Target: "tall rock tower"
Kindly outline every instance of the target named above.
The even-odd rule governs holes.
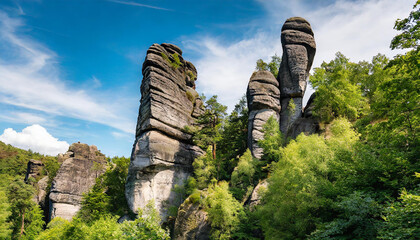
[[[312,118],[311,108],[305,109],[305,114],[303,114],[302,100],[305,92],[310,69],[315,55],[316,47],[313,32],[310,25],[305,19],[298,17],[294,17],[286,20],[282,28],[281,35],[281,40],[283,49],[283,53],[278,75],[276,79],[271,72],[265,71],[254,72],[249,81],[247,92],[247,97],[249,117],[248,124],[248,147],[251,151],[254,157],[259,158],[263,155],[263,149],[258,146],[258,141],[263,138],[263,133],[262,129],[269,117],[273,116],[279,123],[281,131],[284,137],[294,137],[303,132],[310,134],[316,132],[318,128],[316,120]],[[312,96],[310,103],[314,100]]]
[[[263,130],[263,126],[271,116],[275,118],[275,120],[279,121],[280,105],[280,96],[279,83],[270,71],[259,71],[258,72],[254,72],[249,81],[247,92],[247,99],[249,115],[248,122],[248,147],[254,157],[259,158],[263,155],[263,149],[258,146],[258,141],[263,139],[264,135]]]
[[[305,92],[310,70],[315,56],[316,46],[313,32],[309,23],[304,19],[300,17],[293,17],[286,20],[281,31],[281,40],[283,51],[282,60],[277,78],[279,82],[281,99],[280,125],[280,129],[284,136],[286,136],[289,128],[298,119],[302,116],[302,100]]]
[[[185,126],[192,125],[198,117],[203,112],[201,99],[195,90],[195,83],[197,72],[193,64],[183,59],[181,49],[175,45],[163,43],[163,44],[153,44],[148,50],[142,69],[143,79],[141,85],[141,96],[139,113],[136,130],[136,137],[133,148],[126,186],[126,197],[130,208],[133,212],[137,212],[138,208],[144,208],[149,201],[154,200],[155,205],[164,221],[167,216],[167,209],[172,205],[177,205],[183,202],[173,190],[175,185],[182,185],[192,172],[192,163],[195,158],[203,153],[201,149],[191,143],[191,135],[185,131]]]

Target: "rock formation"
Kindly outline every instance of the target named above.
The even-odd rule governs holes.
[[[262,129],[267,120],[272,116],[279,122],[280,104],[280,96],[279,83],[270,71],[260,71],[254,72],[249,81],[247,92],[247,99],[249,115],[248,124],[248,146],[251,151],[253,156],[257,158],[261,157],[263,153],[263,149],[258,146],[258,141],[264,138]]]
[[[278,79],[280,87],[281,102],[280,123],[280,129],[283,134],[286,135],[291,125],[302,116],[302,100],[306,89],[307,81],[314,57],[315,56],[316,46],[313,32],[310,25],[305,19],[298,17],[293,17],[286,20],[281,31],[281,39],[283,50],[282,61],[279,70]]]
[[[264,179],[258,184],[257,185],[252,192],[252,193],[248,201],[249,206],[251,210],[255,210],[255,206],[259,205],[262,197],[262,192],[267,189],[268,185],[267,179]]]
[[[313,33],[310,25],[305,19],[298,17],[294,17],[286,20],[282,28],[281,35],[281,40],[283,49],[282,62],[281,62],[277,79],[268,71],[262,71],[254,72],[248,84],[247,96],[249,117],[248,126],[248,147],[251,151],[254,157],[259,158],[263,155],[263,150],[258,145],[258,141],[263,138],[262,128],[270,116],[274,116],[280,125],[280,129],[284,137],[296,137],[300,132],[311,133],[316,131],[318,126],[315,120],[309,117],[302,118],[303,114],[302,109],[302,100],[305,92],[310,69],[314,58],[316,46]]]
[[[192,161],[203,152],[191,143],[191,135],[185,130],[185,126],[192,125],[202,112],[202,102],[195,90],[195,83],[197,72],[193,64],[183,59],[181,49],[174,45],[165,43],[160,45],[155,43],[149,48],[142,68],[143,78],[141,86],[141,96],[139,113],[136,130],[136,139],[133,147],[126,187],[126,196],[129,207],[133,212],[137,212],[138,208],[143,208],[150,200],[154,200],[156,207],[164,221],[167,216],[167,206],[181,204],[172,188],[177,184],[182,185],[192,172]]]
[[[293,139],[295,138],[301,133],[308,135],[319,132],[320,128],[319,123],[317,118],[312,115],[312,111],[314,107],[314,102],[315,94],[316,93],[312,94],[307,104],[304,109],[303,115],[295,121],[293,123],[288,129],[286,135],[287,138],[291,138]]]
[[[106,163],[105,156],[98,150],[96,146],[79,143],[73,143],[66,154],[59,156],[59,159],[64,160],[52,183],[50,194],[50,219],[57,217],[61,217],[70,221],[80,208],[83,193],[87,193],[95,183],[96,178],[105,172],[105,167]]]
[[[177,217],[175,222],[174,231],[174,235],[173,239],[178,240],[205,240],[210,239],[211,231],[211,225],[208,216],[207,212],[203,209],[199,201],[193,202],[189,196],[185,201],[179,208]]]
[[[42,162],[42,161],[32,159],[28,162],[27,166],[27,170],[24,181],[27,183],[31,180],[29,179],[36,179],[40,176],[41,176],[44,165]]]
[[[42,173],[44,166],[43,162],[38,160],[31,159],[28,163],[27,166],[27,171],[24,179],[25,183],[30,184],[34,186],[36,190],[35,194],[33,197],[33,201],[40,205],[41,208],[44,212],[45,217],[49,216],[48,215],[48,209],[47,190],[49,177],[47,176],[42,177]]]

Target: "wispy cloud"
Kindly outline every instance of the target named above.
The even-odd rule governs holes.
[[[266,10],[268,16],[258,24],[260,24],[253,36],[246,36],[240,40],[233,42],[227,42],[216,36],[196,37],[182,43],[186,47],[201,57],[194,61],[198,69],[198,90],[208,95],[218,94],[221,102],[228,105],[231,111],[234,105],[245,92],[248,81],[255,67],[256,60],[260,58],[267,60],[275,53],[281,56],[280,32],[281,26],[288,17],[299,16],[306,18],[311,24],[314,30],[317,49],[313,67],[319,67],[322,62],[332,60],[338,50],[354,61],[369,60],[379,52],[391,57],[399,52],[389,50],[389,45],[392,38],[396,33],[393,27],[396,19],[406,17],[412,8],[413,0],[359,0],[355,1],[345,0],[339,0],[334,3],[315,6],[313,1],[302,1],[298,0],[285,2],[276,0],[259,0]],[[304,100],[308,99],[313,90],[309,88]]]
[[[110,2],[126,5],[134,6],[138,7],[142,7],[154,9],[168,11],[174,11],[171,9],[169,9],[155,6],[143,4],[135,2],[129,1],[112,0],[107,0]]]
[[[7,112],[0,116],[0,119],[4,121],[14,123],[33,124],[41,124],[46,122],[47,120],[45,117],[38,114],[36,114],[25,112]]]
[[[91,90],[81,89],[72,85],[72,82],[60,77],[60,71],[56,63],[56,54],[38,42],[22,34],[19,30],[24,26],[24,22],[18,18],[11,18],[4,12],[0,11],[0,102],[25,108],[39,111],[54,115],[69,117],[103,124],[130,133],[134,132],[135,126],[134,120],[127,118],[126,109],[120,106],[127,106],[114,96],[100,97],[100,93],[96,93]]]

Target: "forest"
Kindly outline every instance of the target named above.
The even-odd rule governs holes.
[[[280,132],[278,123],[272,118],[264,125],[264,139],[258,143],[264,149],[262,159],[254,159],[247,146],[248,109],[245,95],[237,104],[231,113],[227,114],[227,107],[217,101],[217,96],[202,97],[206,111],[198,120],[199,126],[186,129],[194,135],[193,142],[207,153],[193,162],[194,173],[183,186],[175,186],[174,191],[186,203],[197,204],[206,212],[211,226],[210,239],[417,239],[420,234],[420,149],[419,145],[420,115],[420,4],[418,0],[408,18],[397,20],[394,27],[400,33],[391,40],[390,49],[403,49],[405,54],[400,54],[391,59],[381,54],[372,57],[371,61],[353,62],[338,51],[334,59],[314,68],[309,80],[315,91],[313,115],[320,121],[321,133],[307,136],[302,134],[295,139],[285,138]],[[60,165],[57,158],[15,148],[0,141],[0,239],[171,239],[174,224],[173,220],[178,214],[179,206],[171,206],[169,221],[162,225],[159,215],[152,202],[130,221],[119,222],[120,217],[130,214],[125,198],[124,191],[130,159],[123,157],[108,158],[105,173],[96,180],[96,184],[83,198],[82,208],[71,222],[57,217],[47,224],[42,210],[32,199],[36,189],[23,181],[29,159],[41,160],[45,165],[43,176],[48,176],[50,185]],[[281,58],[274,55],[271,62],[257,61],[255,71],[270,70],[276,77]],[[268,187],[261,187],[258,193],[261,197],[258,204],[251,205],[247,203],[255,187],[266,180]]]

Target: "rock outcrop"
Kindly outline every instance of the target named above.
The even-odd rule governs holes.
[[[36,191],[33,197],[33,201],[40,205],[41,209],[44,211],[44,215],[47,220],[48,212],[48,207],[47,190],[49,177],[47,176],[42,177],[43,175],[42,170],[43,172],[44,164],[42,161],[32,159],[28,162],[27,167],[27,171],[24,179],[25,183],[33,185],[35,187]]]
[[[253,156],[260,159],[263,153],[263,149],[258,146],[258,141],[263,139],[263,126],[272,115],[279,122],[280,104],[280,96],[279,83],[270,71],[257,71],[259,72],[254,72],[249,81],[247,92],[247,99],[249,115],[248,122],[248,147],[251,151]]]
[[[203,153],[201,149],[192,144],[191,137],[184,127],[194,124],[195,120],[203,112],[201,99],[195,89],[195,83],[197,72],[193,64],[183,59],[181,49],[173,44],[154,44],[149,48],[142,68],[143,78],[141,86],[141,96],[139,113],[136,130],[136,139],[133,147],[126,187],[126,196],[129,207],[133,212],[137,212],[138,208],[143,208],[150,200],[154,200],[156,207],[164,221],[167,216],[167,206],[181,204],[172,189],[176,185],[182,185],[192,172],[192,163],[195,158]]]
[[[44,165],[42,162],[42,161],[32,159],[28,161],[26,174],[24,179],[25,183],[30,183],[28,182],[32,180],[31,179],[35,180],[41,176]]]
[[[294,123],[298,119],[302,116],[302,100],[306,89],[307,81],[314,57],[315,56],[316,46],[313,32],[310,25],[305,19],[298,17],[293,17],[286,20],[281,31],[281,39],[283,50],[282,61],[279,69],[279,73],[277,78],[279,82],[281,95],[280,129],[285,136],[287,134],[288,130]]]
[[[307,104],[304,109],[302,117],[299,118],[295,121],[293,123],[289,128],[286,135],[287,138],[291,138],[293,139],[297,137],[300,133],[305,133],[303,134],[308,135],[316,133],[320,131],[319,121],[318,120],[312,113],[314,106],[314,102],[315,94],[316,93],[312,94]]]
[[[96,146],[79,143],[73,143],[66,154],[59,156],[62,159],[67,156],[68,158],[64,160],[53,181],[49,197],[50,199],[50,219],[57,217],[61,217],[70,221],[80,208],[83,194],[89,191],[90,189],[95,183],[96,178],[105,172],[105,167],[106,163],[105,156],[98,150]]]
[[[211,225],[208,216],[207,212],[203,209],[199,201],[193,202],[189,196],[185,201],[179,208],[177,217],[175,222],[174,231],[174,235],[173,239],[178,240],[205,240],[210,239],[211,231]]]
[[[252,210],[256,209],[255,208],[255,206],[259,205],[261,201],[263,191],[264,191],[267,189],[268,185],[267,179],[264,179],[258,184],[257,185],[252,192],[252,193],[248,201],[249,207]]]

